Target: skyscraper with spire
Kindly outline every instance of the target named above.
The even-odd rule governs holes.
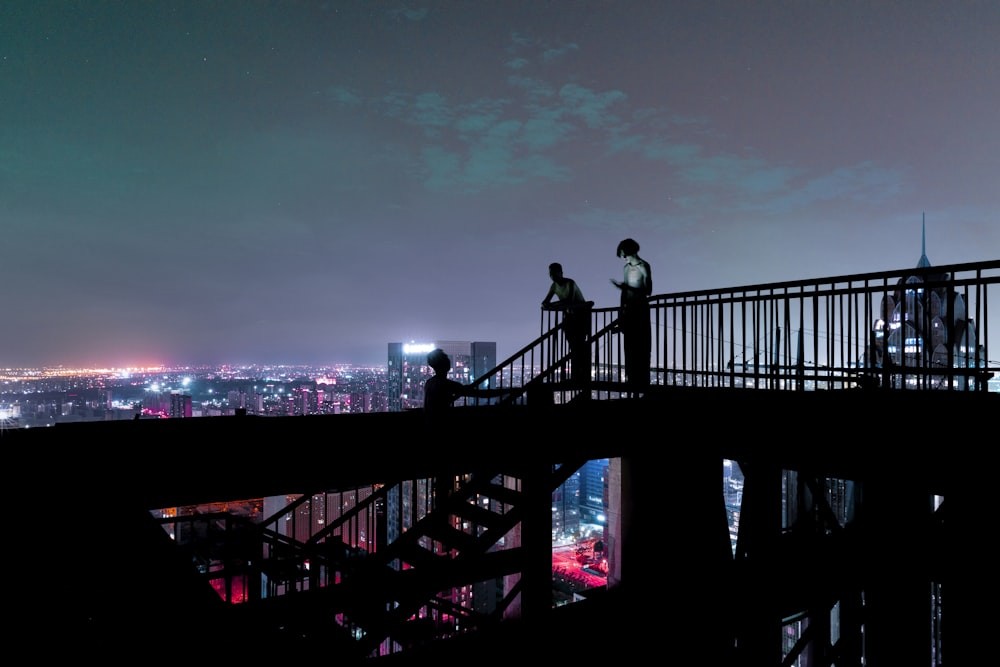
[[[946,272],[934,272],[926,253],[926,220],[923,216],[921,254],[914,273],[900,279],[896,289],[883,295],[879,316],[874,323],[862,366],[878,369],[883,382],[894,388],[919,385],[923,388],[970,389],[974,387],[975,370],[986,366],[985,353],[979,344],[975,320],[968,317],[967,304],[968,295],[960,292],[952,284],[953,276]]]

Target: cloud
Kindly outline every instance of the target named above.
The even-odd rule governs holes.
[[[849,167],[841,167],[808,179],[800,187],[794,187],[790,192],[769,202],[769,207],[779,210],[808,207],[818,202],[844,200],[869,204],[881,203],[899,196],[906,188],[906,171],[881,167],[870,162],[865,162]]]
[[[526,52],[503,62],[506,69],[518,72],[505,78],[511,95],[463,99],[428,90],[416,94],[398,90],[383,95],[369,107],[359,95],[345,86],[332,86],[327,96],[342,108],[370,109],[386,120],[396,119],[418,128],[430,143],[414,152],[425,188],[439,192],[451,188],[468,193],[541,181],[565,183],[574,180],[581,167],[580,152],[590,146],[605,146],[606,156],[635,154],[652,164],[643,178],[670,192],[668,199],[677,210],[700,211],[699,216],[750,210],[777,212],[801,209],[820,202],[842,199],[872,203],[895,197],[904,189],[905,173],[866,162],[817,174],[791,163],[776,163],[758,154],[748,155],[713,147],[724,139],[707,116],[678,113],[666,107],[649,105],[630,111],[628,94],[619,89],[599,90],[573,82],[558,82],[554,69],[547,69],[545,78],[530,75],[532,61]],[[545,64],[563,60],[581,51],[577,44],[568,44],[536,53]],[[514,35],[509,50],[526,51],[532,46],[524,36]],[[596,153],[586,163],[602,159]]]
[[[523,132],[520,139],[530,150],[539,152],[554,146],[567,138],[571,133],[572,129],[570,125],[562,121],[562,114],[557,110],[540,109],[537,113],[528,119],[523,126]]]
[[[445,97],[439,94],[428,92],[416,96],[410,118],[414,123],[424,128],[426,133],[430,136],[437,136],[440,130],[451,125],[453,114],[447,103]]]
[[[403,7],[387,10],[387,15],[391,18],[398,20],[403,19],[413,22],[417,22],[427,18],[429,11],[427,8],[413,9]]]
[[[525,76],[515,75],[507,76],[507,81],[508,85],[521,90],[527,94],[529,100],[543,100],[552,97],[556,94],[555,88],[551,84],[539,79]]]
[[[610,91],[599,93],[575,84],[567,84],[560,88],[559,95],[565,104],[569,113],[583,118],[588,126],[592,128],[599,128],[619,123],[619,118],[610,112],[611,107],[618,103],[626,100],[626,95],[620,91]]]
[[[551,48],[543,51],[542,56],[543,61],[547,63],[564,58],[571,53],[579,50],[579,46],[574,43],[570,43],[557,48]]]
[[[337,85],[329,88],[326,95],[334,102],[342,105],[355,107],[362,104],[362,98],[357,94],[344,86]]]

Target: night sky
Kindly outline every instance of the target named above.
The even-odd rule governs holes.
[[[614,253],[620,239],[633,237],[652,266],[654,294],[912,268],[921,256],[921,220],[926,215],[927,257],[935,266],[1000,258],[1000,2],[569,1],[331,2],[2,0],[0,9],[0,367],[59,365],[112,367],[193,364],[385,364],[390,341],[496,340],[501,360],[538,336],[549,262],[558,261],[597,306],[616,306],[623,263]]]

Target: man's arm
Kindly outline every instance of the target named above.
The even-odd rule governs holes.
[[[473,385],[466,385],[454,380],[448,379],[448,390],[451,395],[456,398],[464,396],[470,396],[475,388]]]
[[[514,391],[509,388],[481,388],[475,385],[464,385],[457,383],[461,390],[461,396],[488,398],[504,396]]]
[[[554,281],[541,303],[543,309],[548,309],[552,307],[551,302],[555,294],[556,286]]]

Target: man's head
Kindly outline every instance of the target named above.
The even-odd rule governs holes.
[[[427,357],[427,364],[437,373],[444,375],[451,369],[451,361],[447,354],[442,349],[438,348],[430,352]]]
[[[563,275],[563,266],[559,263],[551,263],[549,266],[549,276],[553,279],[561,278]]]
[[[640,248],[638,243],[634,239],[628,238],[621,241],[618,245],[616,253],[618,257],[623,258],[630,256],[637,255]]]

